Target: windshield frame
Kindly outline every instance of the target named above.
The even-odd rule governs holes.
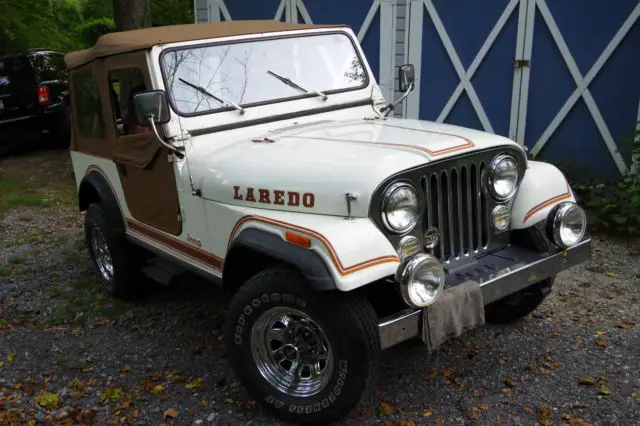
[[[164,56],[169,53],[182,50],[212,47],[216,46],[237,44],[280,39],[321,36],[326,35],[337,34],[342,35],[348,39],[362,67],[364,78],[364,83],[358,86],[323,91],[324,94],[329,95],[361,90],[367,88],[370,83],[370,78],[367,64],[353,38],[348,32],[339,30],[317,32],[286,34],[255,37],[221,41],[216,41],[191,45],[177,46],[166,48],[161,51],[158,58],[158,67],[160,70],[168,101],[171,108],[178,116],[186,118],[222,113],[237,110],[232,106],[222,106],[219,108],[189,113],[180,111],[175,104],[173,95],[164,64]],[[317,94],[312,92],[308,93],[301,93],[296,96],[290,96],[263,101],[241,104],[239,105],[246,110],[257,107],[300,100],[317,97]]]

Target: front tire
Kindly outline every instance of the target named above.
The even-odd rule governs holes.
[[[506,324],[514,322],[532,313],[546,298],[551,291],[555,278],[553,277],[536,283],[520,291],[505,297],[485,306],[485,316],[486,322],[496,324]]]
[[[232,299],[227,317],[226,338],[231,367],[250,395],[278,417],[297,423],[314,424],[326,424],[346,416],[370,391],[378,369],[381,349],[376,314],[366,299],[348,294],[330,294],[313,291],[304,283],[304,279],[295,269],[279,266],[264,271],[250,279]]]
[[[139,300],[144,294],[148,281],[140,272],[145,260],[141,251],[125,240],[124,232],[117,229],[113,222],[115,218],[109,218],[101,203],[89,205],[85,218],[85,241],[91,258],[100,279],[112,297],[124,300]]]

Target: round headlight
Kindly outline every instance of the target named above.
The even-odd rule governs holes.
[[[418,308],[426,307],[434,303],[442,293],[444,287],[445,277],[444,269],[438,260],[433,256],[423,253],[419,253],[404,260],[399,267],[396,273],[396,279],[399,283],[404,301],[409,305]]]
[[[565,202],[560,204],[550,212],[552,228],[551,230],[553,241],[559,246],[566,248],[570,247],[581,241],[586,231],[586,215],[583,209],[575,203],[571,202]]]
[[[510,224],[510,213],[508,208],[504,205],[498,205],[492,210],[491,217],[494,228],[497,230],[495,231],[501,232],[505,231],[509,228]]]
[[[507,200],[514,195],[517,188],[518,176],[518,169],[516,160],[512,157],[507,155],[499,155],[492,161],[489,172],[489,189],[493,197],[501,201]]]
[[[382,204],[382,219],[385,226],[389,231],[400,234],[408,232],[414,227],[417,222],[419,213],[419,200],[417,192],[411,185],[404,183],[395,183],[388,188],[385,193]]]

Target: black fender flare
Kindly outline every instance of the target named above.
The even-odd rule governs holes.
[[[262,230],[253,228],[249,228],[240,232],[231,245],[227,254],[233,253],[234,248],[242,247],[250,249],[267,256],[289,264],[297,268],[306,279],[308,284],[314,289],[320,291],[328,291],[336,289],[336,285],[324,260],[315,252],[309,249],[292,244],[285,241],[278,235]]]
[[[79,211],[84,211],[88,209],[90,204],[99,201],[105,209],[111,223],[119,231],[123,231],[126,229],[122,212],[119,204],[111,185],[103,174],[97,170],[93,170],[81,180],[78,192]]]

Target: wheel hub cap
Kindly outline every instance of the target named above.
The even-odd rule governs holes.
[[[100,230],[96,227],[93,227],[91,238],[92,242],[92,248],[96,263],[100,274],[104,280],[109,281],[113,280],[113,264],[111,255],[106,242]]]
[[[252,327],[250,339],[251,350],[255,364],[262,377],[273,387],[286,394],[296,397],[309,397],[322,391],[329,381],[332,375],[334,363],[331,348],[326,333],[319,324],[306,314],[296,309],[285,307],[277,307],[268,310],[261,315]]]

